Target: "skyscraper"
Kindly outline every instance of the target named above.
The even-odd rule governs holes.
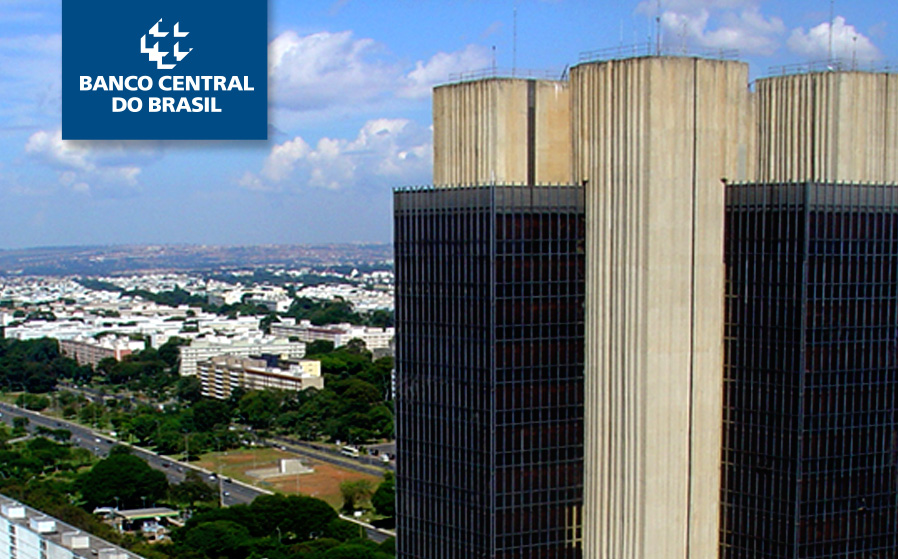
[[[728,60],[650,55],[583,62],[570,70],[570,83],[490,79],[438,88],[434,98],[434,175],[436,183],[451,186],[551,180],[583,186],[585,231],[582,511],[570,525],[585,559],[703,559],[716,557],[720,549],[780,550],[763,557],[802,558],[825,549],[849,557],[882,557],[898,526],[883,503],[892,497],[883,484],[858,503],[854,513],[834,513],[825,496],[845,493],[840,484],[877,484],[896,477],[881,470],[852,479],[854,464],[867,464],[864,449],[877,436],[878,468],[886,468],[886,450],[896,405],[887,370],[862,372],[886,400],[849,389],[826,397],[863,398],[812,419],[806,386],[777,384],[785,380],[810,382],[801,365],[744,387],[740,370],[772,357],[772,347],[756,341],[764,328],[767,344],[787,343],[803,356],[809,331],[782,330],[783,316],[806,295],[793,290],[810,286],[791,264],[778,266],[752,252],[726,277],[732,290],[743,273],[749,289],[769,280],[769,292],[788,293],[796,300],[753,300],[751,330],[734,321],[733,306],[727,307],[727,381],[724,385],[724,235],[726,183],[809,183],[820,195],[839,198],[826,207],[816,198],[799,199],[787,186],[771,195],[772,203],[727,216],[749,224],[746,239],[728,238],[728,251],[762,237],[786,259],[807,259],[813,246],[785,248],[776,236],[798,234],[793,227],[834,227],[832,243],[856,251],[840,268],[839,290],[879,264],[895,268],[893,236],[853,237],[855,224],[893,223],[887,205],[854,205],[865,187],[829,186],[839,182],[889,183],[898,179],[898,76],[855,72],[807,73],[759,80],[751,92],[746,64]],[[422,426],[443,424],[449,416],[422,417],[414,406],[452,408],[441,399],[466,380],[454,380],[422,400],[414,400],[416,376],[439,345],[437,330],[415,323],[413,306],[430,305],[430,321],[445,321],[436,309],[450,299],[424,284],[397,288],[400,337],[407,353],[398,360],[409,376],[405,403],[399,405],[400,447],[411,451],[404,480],[400,470],[400,550],[426,550],[408,557],[443,556],[447,528],[423,505],[444,489],[450,466],[429,455],[450,456]],[[406,268],[406,281],[442,281],[461,252],[435,252],[438,245],[458,246],[445,225],[463,223],[430,214],[440,208],[466,215],[465,205],[423,193],[416,213],[397,211],[397,267],[427,256],[431,268]],[[493,479],[473,476],[444,495],[467,489],[481,498],[464,530],[480,525],[488,542],[499,535]],[[838,441],[840,474],[819,476],[806,459],[811,451],[766,447],[763,461],[751,449],[769,439],[804,445],[810,440]],[[863,535],[879,543],[837,546],[835,534],[857,534],[858,511],[870,509],[877,502],[876,520],[863,520]],[[875,291],[877,313],[888,307],[889,275],[857,280]],[[885,336],[883,318],[864,307],[854,328]],[[778,468],[788,462],[792,477],[777,478],[777,484],[757,484],[757,469]],[[757,423],[749,404],[781,405],[774,423]],[[778,222],[757,215],[779,215],[782,195],[803,209]],[[771,503],[792,515],[791,525],[758,512]],[[498,315],[483,316],[488,332],[505,330]],[[496,242],[495,231],[481,224],[479,231],[486,243]],[[721,515],[721,447],[725,429],[723,506]],[[526,540],[516,531],[503,553]],[[787,420],[797,422],[788,433],[772,432]],[[479,464],[492,459],[498,447],[488,447]],[[497,339],[487,338],[481,351],[491,352]],[[487,293],[491,268],[480,269]],[[833,272],[826,263],[820,269],[831,281]],[[813,476],[816,497],[806,496]],[[493,399],[477,409],[497,409]],[[481,253],[493,266],[495,254]],[[874,245],[851,244],[865,238]]]
[[[794,559],[863,558],[892,559],[898,556],[898,185],[807,183],[729,185],[727,189],[726,246],[727,276],[723,519],[721,541],[721,559]]]
[[[395,220],[397,355],[397,470],[398,556],[404,558],[576,559],[580,557],[580,509],[582,498],[584,222],[582,188],[567,186],[490,186],[396,191],[394,200]]]

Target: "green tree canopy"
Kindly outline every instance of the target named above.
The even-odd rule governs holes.
[[[384,477],[384,481],[379,486],[372,497],[372,504],[378,514],[388,517],[393,517],[395,514],[395,479],[392,472],[387,472]]]
[[[201,553],[211,559],[217,559],[221,557],[227,557],[233,559],[242,558],[246,556],[244,548],[250,544],[250,535],[248,530],[243,526],[235,522],[226,520],[218,520],[202,523],[193,527],[184,534],[183,544],[187,547]]]
[[[153,469],[143,460],[131,454],[114,454],[97,463],[94,467],[79,478],[77,485],[89,510],[99,506],[118,505],[122,508],[134,508],[142,506],[145,498],[147,502],[154,502],[163,499],[169,489],[166,477],[163,473]]]

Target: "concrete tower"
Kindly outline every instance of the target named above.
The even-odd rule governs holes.
[[[570,105],[568,83],[559,81],[504,78],[490,78],[435,87],[433,100],[434,152],[434,185],[439,186],[464,186],[497,184],[569,184],[571,175]]]
[[[648,57],[579,65],[571,70],[574,181],[586,185],[587,232],[584,490],[584,559],[708,559],[717,555],[720,477],[724,190],[720,179],[742,179],[750,172],[748,67],[742,63],[691,58]]]
[[[758,80],[756,86],[757,122],[757,157],[758,181],[765,183],[794,181],[865,182],[892,182],[898,178],[898,92],[898,74],[855,72],[827,72],[779,76]]]

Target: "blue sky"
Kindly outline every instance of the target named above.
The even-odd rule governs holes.
[[[647,41],[660,21],[661,39],[669,48],[696,47],[737,49],[751,65],[753,78],[768,74],[768,67],[826,59],[830,42],[830,1],[686,0],[595,2],[572,0],[322,0],[271,0],[269,63],[272,85],[272,133],[269,142],[62,142],[60,132],[61,0],[0,0],[0,249],[56,245],[147,243],[244,244],[391,241],[391,187],[429,183],[431,175],[430,88],[456,73],[490,67],[532,69],[560,75],[566,65],[576,63],[581,52]],[[898,22],[898,3],[836,0],[833,10],[832,42],[834,55],[849,62],[898,62],[894,25]],[[514,49],[515,10],[517,14],[517,45]]]

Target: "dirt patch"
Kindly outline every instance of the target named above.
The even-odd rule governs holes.
[[[338,508],[342,505],[342,497],[340,491],[340,484],[345,481],[369,480],[375,488],[383,478],[343,468],[327,463],[311,460],[306,463],[314,469],[313,473],[298,475],[289,475],[270,478],[266,480],[278,491],[286,493],[299,493],[319,498]]]
[[[287,494],[294,494],[298,493],[322,499],[335,508],[342,506],[342,498],[339,487],[343,481],[369,480],[375,488],[382,481],[381,477],[363,473],[313,459],[302,458],[303,464],[312,467],[315,472],[298,475],[287,475],[271,477],[261,482],[245,472],[269,467],[276,468],[281,458],[296,458],[295,454],[286,453],[277,449],[266,448],[256,450],[230,451],[226,453],[215,453],[204,455],[194,464],[213,472],[221,472],[222,476],[230,477],[266,489]]]

